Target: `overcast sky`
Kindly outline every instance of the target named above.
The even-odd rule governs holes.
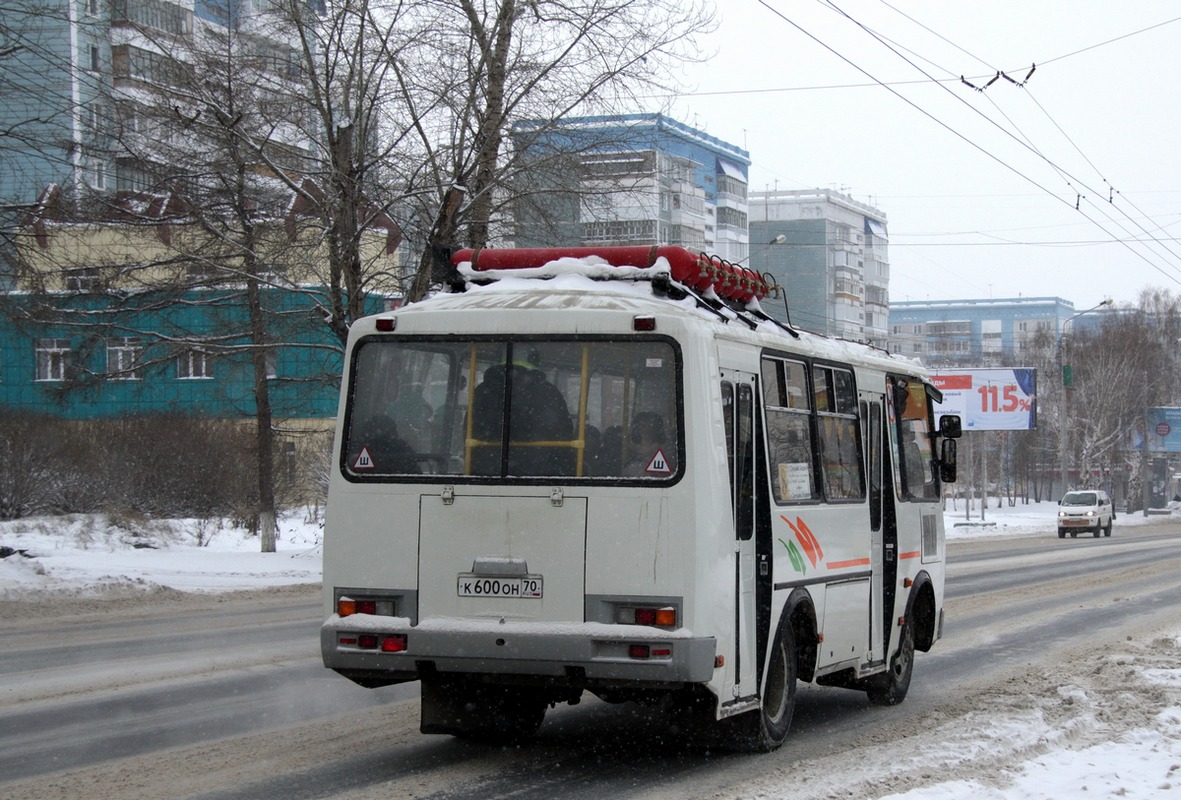
[[[1181,187],[1181,3],[1174,0],[832,0],[717,0],[722,26],[704,42],[711,59],[688,70],[689,93],[675,100],[670,115],[751,152],[751,190],[833,188],[880,208],[889,219],[892,300],[1061,296],[1082,310],[1108,297],[1134,303],[1143,287],[1181,290]],[[1000,71],[1006,75],[979,92],[959,79],[983,88]]]

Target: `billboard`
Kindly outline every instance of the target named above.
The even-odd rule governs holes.
[[[1036,430],[1036,370],[1031,368],[976,368],[951,371],[939,371],[932,374],[932,382],[943,394],[943,401],[935,405],[936,419],[943,414],[955,414],[961,417],[964,430]]]
[[[1143,450],[1146,441],[1148,453],[1181,453],[1181,407],[1151,407],[1146,409],[1144,423],[1135,425],[1131,437],[1131,449],[1137,451]]]

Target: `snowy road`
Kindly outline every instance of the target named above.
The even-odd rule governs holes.
[[[1177,630],[1181,607],[1181,529],[1156,527],[1119,530],[1112,539],[1000,538],[951,542],[945,637],[930,654],[919,654],[911,696],[900,708],[877,709],[857,693],[801,686],[792,734],[782,750],[767,756],[738,756],[679,745],[669,738],[662,718],[627,706],[611,707],[588,698],[579,706],[551,711],[535,742],[517,749],[487,748],[443,737],[420,736],[413,686],[366,691],[322,669],[317,651],[318,591],[305,587],[200,598],[177,594],[98,603],[66,597],[45,607],[6,602],[0,632],[0,796],[19,798],[423,798],[676,798],[877,797],[959,778],[989,784],[1009,765],[1035,755],[1047,724],[1080,746],[1141,725],[1170,702],[1160,689],[1134,681],[1131,666],[1176,663],[1176,643],[1155,634]]]

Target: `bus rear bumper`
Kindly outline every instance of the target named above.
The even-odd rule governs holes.
[[[698,637],[683,629],[668,631],[653,627],[591,623],[541,623],[432,618],[412,627],[407,619],[358,614],[344,618],[331,616],[321,629],[321,646],[324,665],[363,685],[376,687],[443,673],[478,675],[575,687],[616,686],[661,688],[708,682],[714,677],[716,646],[714,637]]]

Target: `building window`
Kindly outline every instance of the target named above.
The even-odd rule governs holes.
[[[128,45],[121,45],[119,50],[115,53],[116,61],[113,71],[116,77],[134,79],[158,86],[168,86],[187,85],[192,79],[193,74],[192,67],[164,54]]]
[[[107,341],[107,373],[117,380],[138,380],[142,377],[139,365],[142,352],[142,347],[139,337],[118,337]]]
[[[70,291],[89,292],[95,291],[101,288],[101,281],[99,269],[95,267],[69,269],[65,273],[65,288]]]
[[[69,362],[70,344],[69,339],[49,338],[35,340],[36,381],[64,381],[66,368]]]
[[[163,0],[114,0],[112,7],[112,19],[117,22],[127,22],[181,36],[187,35],[191,28],[191,12],[174,3]],[[97,2],[97,0],[88,0],[88,2]]]
[[[83,124],[87,132],[94,137],[107,132],[107,121],[110,115],[106,104],[98,101],[94,101],[83,106],[82,114]]]
[[[209,379],[213,377],[211,356],[206,351],[198,349],[192,349],[181,353],[177,358],[177,378],[182,379]]]
[[[646,220],[620,220],[583,223],[582,230],[584,243],[596,244],[615,242],[635,242],[639,239],[642,243],[655,242],[657,238],[657,220],[648,219]]]
[[[726,207],[719,207],[717,210],[717,221],[718,225],[724,225],[746,230],[748,223],[747,214],[738,210]]]
[[[203,283],[208,283],[216,280],[223,275],[218,268],[210,263],[193,261],[186,264],[185,269],[185,275],[186,279],[192,282]]]
[[[90,167],[90,187],[96,191],[102,192],[106,191],[107,185],[107,166],[105,162],[96,160],[91,162]]]

